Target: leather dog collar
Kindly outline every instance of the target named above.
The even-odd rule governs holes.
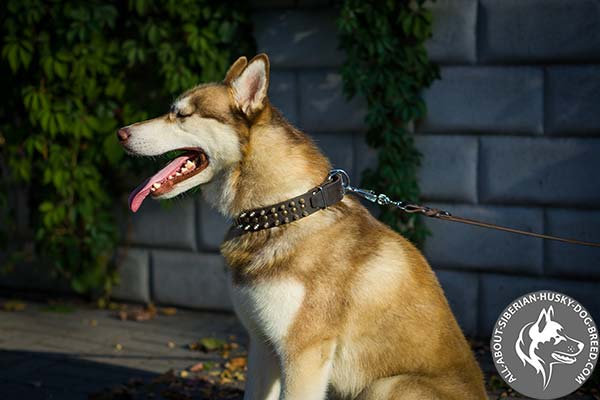
[[[241,213],[234,219],[234,225],[227,236],[230,238],[241,235],[248,232],[254,232],[284,225],[299,220],[340,201],[344,198],[345,191],[342,177],[338,174],[329,176],[325,182],[319,186],[315,187],[300,195],[282,202],[264,207],[248,210]]]

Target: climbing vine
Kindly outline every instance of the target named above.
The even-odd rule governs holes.
[[[425,5],[425,0],[399,1],[379,1],[343,0],[338,23],[341,48],[346,52],[347,58],[341,70],[346,94],[350,97],[360,96],[366,100],[367,108],[366,122],[367,126],[366,139],[368,145],[378,150],[378,166],[363,172],[363,185],[379,192],[384,192],[394,199],[417,202],[420,194],[417,176],[421,156],[414,144],[414,138],[409,128],[412,124],[425,116],[427,109],[421,93],[439,76],[438,68],[428,58],[425,43],[432,33],[432,15]],[[416,244],[422,245],[427,235],[427,231],[420,217],[389,207],[383,207],[381,211],[381,219]]]
[[[149,0],[110,1],[44,0],[5,0],[0,5],[0,81],[3,91],[0,102],[0,241],[14,250],[16,242],[34,243],[32,255],[51,266],[54,274],[67,279],[74,290],[81,293],[108,293],[117,278],[111,259],[117,242],[117,229],[114,214],[118,204],[126,204],[120,196],[127,188],[134,162],[126,158],[115,137],[116,128],[165,112],[163,107],[182,91],[204,81],[220,79],[230,62],[240,54],[253,54],[249,14],[243,1],[214,2],[207,0],[167,0],[158,2]],[[15,236],[17,202],[21,208],[30,210],[28,235]],[[16,202],[17,189],[26,194]]]

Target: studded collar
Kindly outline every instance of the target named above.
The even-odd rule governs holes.
[[[313,188],[300,195],[282,202],[264,207],[248,210],[241,213],[234,219],[234,224],[227,235],[227,239],[242,235],[249,232],[253,232],[276,227],[296,221],[334,204],[342,200],[345,192],[342,177],[338,174],[329,177],[322,185]]]

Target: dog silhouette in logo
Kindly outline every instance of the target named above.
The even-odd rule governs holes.
[[[543,381],[543,389],[545,390],[551,380],[553,368],[556,364],[565,364],[569,365],[576,362],[576,356],[580,354],[584,347],[583,343],[567,335],[563,326],[558,322],[554,320],[554,308],[551,306],[546,309],[542,309],[536,321],[526,324],[521,330],[517,341],[515,345],[516,353],[523,363],[524,366],[528,364],[534,368],[537,374],[541,374]]]

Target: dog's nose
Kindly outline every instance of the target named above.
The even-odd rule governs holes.
[[[119,141],[123,142],[127,140],[131,135],[130,129],[126,127],[124,128],[122,128],[117,131],[117,136],[119,140]]]

